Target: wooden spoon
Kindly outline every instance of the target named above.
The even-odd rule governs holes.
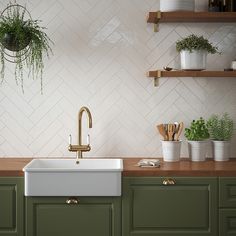
[[[175,139],[173,140],[178,141],[179,141],[179,138],[182,132],[184,125],[182,121],[181,123],[179,123],[178,127],[178,131],[175,135]]]
[[[166,134],[165,129],[163,124],[159,124],[161,125],[157,125],[157,128],[160,134],[166,142]]]
[[[175,125],[173,124],[168,124],[168,141],[173,141],[173,137],[175,130]]]

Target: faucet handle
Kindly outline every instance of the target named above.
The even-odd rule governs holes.
[[[69,145],[72,145],[72,135],[70,133],[69,138]]]
[[[90,135],[88,133],[87,138],[87,145],[90,145]]]

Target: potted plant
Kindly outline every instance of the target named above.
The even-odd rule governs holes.
[[[187,138],[188,142],[189,154],[192,161],[205,161],[206,157],[207,147],[208,142],[209,134],[205,121],[201,116],[199,120],[192,120],[190,128],[185,128],[185,137]]]
[[[230,154],[230,139],[232,138],[233,132],[233,121],[230,117],[228,113],[225,113],[221,116],[214,114],[211,116],[207,122],[207,126],[210,134],[210,138],[212,139],[213,145],[213,152],[214,160],[217,161],[225,161],[229,160]]]
[[[186,70],[202,70],[206,69],[207,54],[209,53],[213,54],[218,53],[218,48],[213,46],[209,41],[202,36],[199,37],[193,34],[176,42],[176,48],[179,53],[180,51],[181,63],[181,69]]]
[[[41,81],[41,93],[42,91],[42,74],[44,66],[43,59],[45,53],[48,57],[50,52],[52,52],[50,45],[52,42],[44,31],[46,29],[40,26],[38,20],[32,20],[30,15],[29,19],[25,19],[26,17],[26,13],[30,14],[26,9],[26,8],[20,5],[10,5],[2,12],[6,13],[1,15],[0,20],[0,45],[1,77],[3,81],[5,74],[5,62],[10,60],[6,57],[11,53],[10,59],[14,58],[13,62],[15,63],[15,76],[16,82],[20,81],[21,86],[23,92],[24,70],[24,65],[29,70],[29,74],[33,79],[39,77]]]

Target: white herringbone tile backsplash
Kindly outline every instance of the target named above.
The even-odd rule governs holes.
[[[9,64],[6,69],[6,78],[0,89],[0,157],[74,157],[67,150],[68,135],[72,134],[74,143],[77,141],[77,114],[80,107],[84,105],[89,107],[93,116],[93,127],[90,132],[92,151],[85,156],[128,157],[161,157],[161,149],[160,138],[155,127],[159,123],[165,122],[184,121],[185,125],[190,125],[191,120],[202,116],[207,119],[212,113],[228,112],[236,122],[236,78],[161,78],[159,88],[153,87],[153,80],[145,77],[145,72],[151,69],[161,68],[167,65],[175,67],[179,67],[179,57],[175,49],[175,42],[179,39],[192,33],[202,35],[218,46],[223,54],[208,57],[208,69],[222,69],[228,67],[233,59],[236,59],[236,23],[183,23],[161,24],[159,33],[153,33],[153,24],[147,25],[145,19],[146,14],[150,11],[159,9],[159,0],[33,0],[23,1],[17,3],[26,4],[33,17],[42,20],[44,25],[48,28],[47,32],[55,44],[53,48],[54,54],[45,64],[43,96],[40,92],[40,81],[25,78],[25,95],[22,94],[20,86],[16,86],[14,78],[14,68]],[[234,135],[231,155],[236,158],[236,137]],[[183,136],[182,156],[188,156],[186,142]],[[1,0],[0,9],[4,8],[9,0]],[[88,132],[84,127],[84,133]]]

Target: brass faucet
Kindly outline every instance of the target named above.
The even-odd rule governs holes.
[[[90,139],[88,134],[88,143],[87,145],[83,145],[82,142],[82,116],[84,112],[86,112],[88,117],[88,124],[89,128],[92,128],[92,116],[90,111],[87,107],[83,107],[79,110],[78,117],[78,145],[73,145],[71,144],[72,140],[71,141],[71,136],[70,134],[69,145],[68,150],[71,152],[76,152],[76,163],[79,164],[79,158],[80,160],[82,158],[82,154],[83,152],[87,152],[91,150],[90,143]]]

